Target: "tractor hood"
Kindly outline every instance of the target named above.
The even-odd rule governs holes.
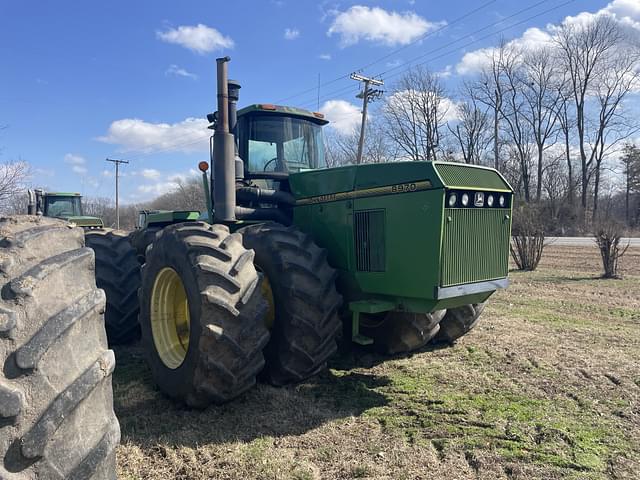
[[[328,169],[308,171],[290,174],[289,179],[290,188],[299,205],[336,201],[352,198],[409,192],[434,189],[481,188],[486,191],[511,192],[511,187],[501,174],[494,169],[449,162],[421,162],[410,161],[393,163],[352,165]]]

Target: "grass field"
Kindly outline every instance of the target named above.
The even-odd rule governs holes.
[[[115,408],[122,426],[122,442],[117,454],[120,479],[403,479],[556,479],[640,478],[640,249],[629,249],[622,268],[623,280],[599,280],[600,265],[595,248],[550,246],[537,272],[511,274],[512,287],[493,296],[477,328],[451,348],[428,348],[409,357],[386,358],[360,351],[334,359],[326,372],[308,382],[288,389],[261,385],[229,405],[193,412],[169,401],[155,389],[139,348],[117,350],[118,365],[114,377]]]

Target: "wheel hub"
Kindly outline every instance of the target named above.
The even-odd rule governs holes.
[[[164,364],[171,369],[176,369],[183,363],[189,347],[190,325],[189,304],[184,286],[177,272],[169,267],[165,267],[157,274],[152,291],[150,310],[151,327],[153,339],[157,353]]]

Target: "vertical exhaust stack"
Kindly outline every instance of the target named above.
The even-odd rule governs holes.
[[[218,115],[216,127],[214,134],[214,163],[213,167],[214,179],[214,222],[225,223],[236,221],[235,212],[236,203],[235,190],[235,143],[234,136],[230,133],[229,122],[229,101],[227,63],[231,60],[228,56],[217,59],[217,91]]]

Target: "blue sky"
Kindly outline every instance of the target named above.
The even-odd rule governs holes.
[[[242,83],[240,105],[258,102],[275,102],[316,109],[318,74],[321,82],[320,106],[338,128],[349,128],[357,118],[357,83],[345,78],[323,85],[371,63],[362,73],[374,75],[394,69],[381,77],[391,84],[408,61],[419,56],[431,70],[441,72],[451,90],[470,72],[467,64],[473,64],[474,51],[494,45],[500,37],[534,39],[547,26],[583,12],[595,13],[607,8],[640,22],[639,0],[594,1],[524,0],[381,1],[369,2],[277,0],[222,2],[207,1],[58,1],[0,0],[0,124],[8,127],[0,132],[0,161],[24,159],[34,166],[35,182],[50,189],[79,191],[89,196],[111,196],[113,192],[112,164],[105,163],[105,156],[131,160],[122,170],[122,202],[129,203],[146,200],[170,188],[174,180],[188,176],[200,160],[207,158],[207,134],[203,115],[215,109],[215,57],[231,55],[230,75]],[[532,5],[531,9],[501,23],[496,22]],[[482,9],[461,20],[456,19],[484,5]]]

